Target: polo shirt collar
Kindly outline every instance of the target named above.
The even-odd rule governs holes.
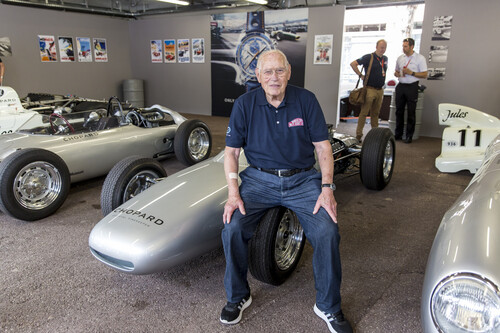
[[[295,89],[290,88],[290,85],[287,85],[285,92],[285,96],[283,101],[282,101],[281,105],[292,104],[296,102],[297,96],[295,92]],[[265,92],[262,87],[258,87],[259,90],[257,94],[257,104],[260,105],[268,105],[269,103],[266,97]]]

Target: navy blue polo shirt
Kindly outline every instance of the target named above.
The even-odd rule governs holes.
[[[322,110],[314,94],[306,89],[288,85],[286,89],[284,100],[277,109],[267,102],[264,90],[260,87],[241,96],[235,101],[232,111],[226,136],[226,145],[233,148],[243,148],[248,162],[253,166],[272,169],[285,169],[306,168],[315,164],[314,149],[313,142],[328,140],[328,131]]]
[[[387,65],[388,59],[384,54],[382,57],[378,57],[374,51],[373,56],[373,61],[371,71],[368,79],[367,86],[378,88],[382,88],[385,83],[385,78],[386,76],[382,74],[387,72]],[[365,74],[368,69],[371,58],[371,54],[367,54],[362,57],[356,60],[359,65],[363,65],[365,69]]]

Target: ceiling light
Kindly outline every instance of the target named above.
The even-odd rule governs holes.
[[[268,3],[268,1],[266,0],[247,0],[247,1],[263,5],[267,5]]]
[[[179,5],[187,6],[191,4],[190,3],[186,1],[178,0],[157,0],[160,1],[170,3],[171,3]]]

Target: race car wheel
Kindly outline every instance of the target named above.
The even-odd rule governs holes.
[[[74,129],[68,121],[61,115],[57,113],[51,113],[49,117],[49,122],[54,133],[54,134],[67,133],[69,130],[72,134],[76,131]]]
[[[212,139],[210,131],[207,125],[203,121],[193,119],[184,121],[177,129],[174,139],[174,147],[176,158],[186,165],[189,166],[207,159],[210,155],[212,144]]]
[[[145,158],[138,156],[132,156],[122,160],[115,165],[108,174],[104,182],[101,193],[101,209],[104,217],[123,203],[134,197],[156,183],[162,178],[167,176],[166,172],[161,164],[157,161],[150,158]]]
[[[253,237],[249,243],[249,267],[250,271],[255,278],[263,282],[273,285],[280,285],[290,276],[295,269],[300,259],[306,241],[306,237],[297,217],[293,212],[283,207],[277,207],[269,210],[261,220]]]
[[[395,158],[395,139],[390,130],[386,128],[373,128],[368,133],[363,143],[360,158],[360,174],[361,180],[365,187],[372,190],[382,190],[389,183],[393,173]]]
[[[23,149],[15,152],[10,155],[0,163],[0,208],[4,213],[21,220],[32,221],[44,218],[54,213],[64,202],[68,194],[70,186],[70,177],[68,169],[64,161],[57,155],[49,151],[40,149]]]

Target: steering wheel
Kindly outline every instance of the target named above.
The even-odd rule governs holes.
[[[68,130],[72,133],[76,132],[75,131],[74,129],[68,121],[61,115],[56,113],[52,113],[49,117],[49,122],[54,133],[55,134],[66,133],[69,131]],[[57,119],[61,119],[62,121],[61,123],[57,124]]]
[[[109,99],[107,109],[107,117],[112,116],[114,116],[113,112],[116,110],[113,110],[113,101],[115,101],[118,106],[118,110],[120,115],[121,121],[122,124],[126,122],[125,115],[121,103],[117,97],[115,96],[114,96]]]

